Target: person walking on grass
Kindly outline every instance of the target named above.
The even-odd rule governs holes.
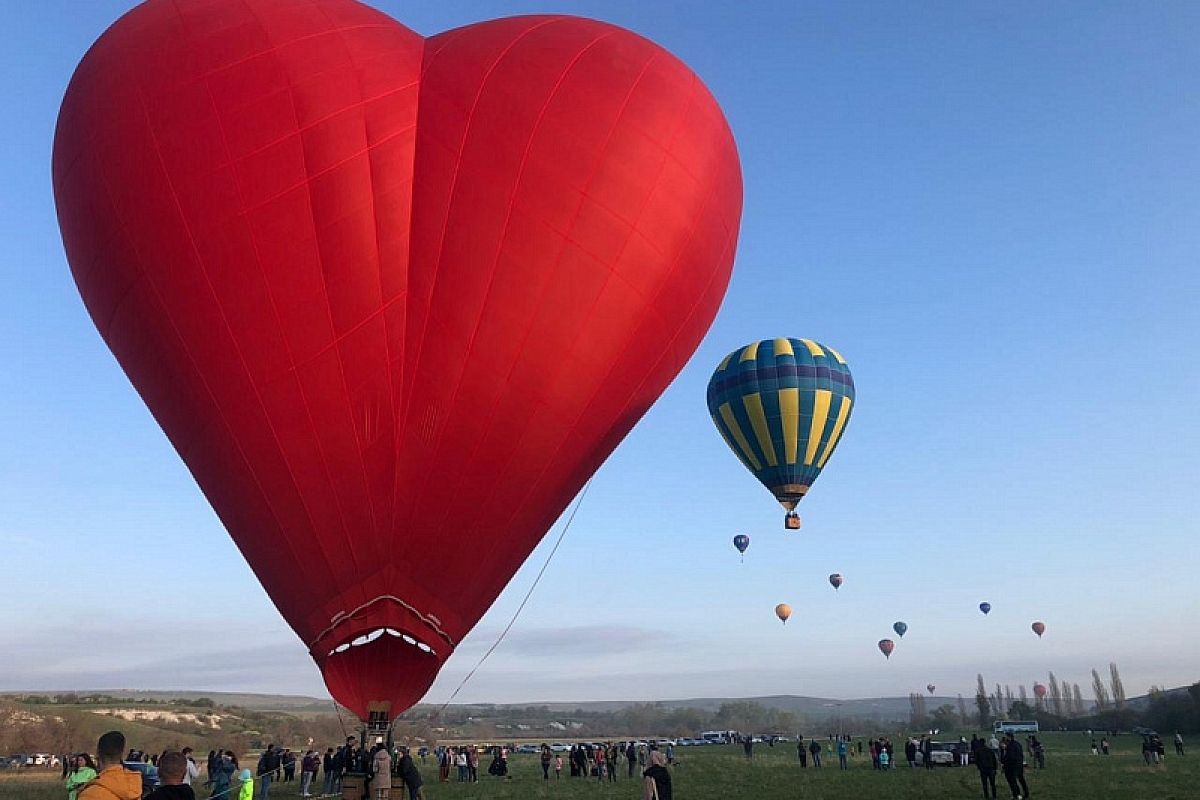
[[[996,800],[996,774],[998,766],[995,754],[987,746],[978,746],[975,750],[976,766],[978,771],[985,800]]]
[[[1009,732],[1005,738],[1005,745],[1001,759],[1002,767],[1011,792],[1013,800],[1023,800],[1029,796],[1029,792],[1024,773],[1024,755],[1023,748],[1017,740],[1015,734]]]
[[[118,731],[111,731],[102,735],[98,740],[97,755],[99,762],[99,772],[95,779],[84,785],[76,794],[77,800],[136,800],[142,796],[142,774],[138,771],[126,769],[122,762],[122,755],[125,751],[126,744],[124,735]]]

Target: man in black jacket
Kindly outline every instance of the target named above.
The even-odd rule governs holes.
[[[985,800],[989,798],[995,800],[997,796],[996,791],[996,773],[998,767],[995,754],[989,748],[976,746],[973,752],[981,783]]]
[[[158,762],[158,773],[160,784],[155,790],[146,796],[145,800],[195,800],[195,795],[191,786],[184,784],[184,779],[187,773],[187,759],[178,751],[168,751],[162,755]]]
[[[1001,762],[1005,777],[1009,785],[1013,800],[1024,800],[1029,797],[1029,791],[1024,774],[1024,750],[1016,739],[1014,734],[1010,732],[1005,736],[1005,746],[1002,753]]]

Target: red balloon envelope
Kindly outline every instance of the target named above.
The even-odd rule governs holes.
[[[1044,698],[1047,693],[1047,689],[1046,686],[1039,683],[1035,683],[1033,688],[1035,696],[1039,698]]]
[[[889,639],[883,639],[878,642],[878,649],[884,654],[886,658],[890,659],[890,656],[894,650],[895,645],[893,641]]]
[[[1047,628],[1043,622],[1039,621],[1032,623],[1031,627],[1034,633],[1041,638]]]
[[[283,615],[309,648],[335,698],[364,718],[375,707],[396,715],[423,696],[439,669],[578,490],[681,369],[711,323],[728,283],[741,211],[741,176],[732,135],[713,97],[683,64],[651,42],[608,24],[561,16],[520,17],[476,24],[424,39],[387,16],[353,0],[148,0],[117,22],[84,57],[65,95],[54,145],[53,180],[63,238],[77,285],[96,325]]]

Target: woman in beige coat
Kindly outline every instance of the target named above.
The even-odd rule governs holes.
[[[373,777],[371,781],[372,794],[376,800],[388,800],[391,787],[391,771],[392,763],[390,755],[385,745],[380,744],[376,746],[372,762]]]

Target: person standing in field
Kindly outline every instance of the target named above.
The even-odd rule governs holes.
[[[743,746],[744,754],[747,759],[751,759],[753,756],[753,736],[743,736]]]
[[[615,743],[609,748],[608,755],[608,777],[610,782],[616,782],[619,770],[619,760],[621,752],[620,748]]]
[[[812,738],[809,748],[814,768],[819,768],[822,766],[821,759],[821,752],[822,748],[820,743],[816,738]]]
[[[182,753],[169,751],[162,754],[158,760],[158,772],[160,783],[156,789],[146,796],[145,800],[195,800],[195,795],[192,787],[184,782],[188,772],[188,761]]]
[[[1100,743],[1101,753],[1104,757],[1110,755],[1109,744],[1108,740],[1105,736],[1104,738],[1102,738]]]
[[[556,754],[554,758],[554,767],[556,780],[560,780],[563,766],[563,761],[561,755]],[[630,766],[631,778],[632,776],[632,769],[635,761],[630,760]]]
[[[625,756],[628,767],[628,777],[632,779],[634,775],[635,768],[638,762],[637,755],[637,750],[635,742],[630,741],[626,747]]]
[[[1184,745],[1184,741],[1179,731],[1176,731],[1174,735],[1174,743],[1176,754],[1179,756],[1185,756]]]
[[[548,780],[550,768],[553,760],[552,753],[548,744],[542,743],[540,753],[540,762],[543,773],[544,780]]]
[[[1015,734],[1011,733],[1006,734],[1005,745],[1001,759],[1003,770],[1011,792],[1013,800],[1021,800],[1028,796],[1029,792],[1024,773],[1024,755],[1023,748],[1017,740]]]
[[[802,735],[797,736],[797,753],[801,768],[807,768],[807,748]]]
[[[322,795],[329,795],[334,793],[334,783],[336,775],[335,766],[335,754],[334,749],[330,746],[326,751],[322,759],[323,777]]]
[[[397,766],[397,772],[408,792],[409,800],[424,800],[423,789],[423,780],[411,756],[409,748],[399,748],[400,757]]]
[[[372,794],[375,800],[388,800],[391,788],[391,773],[392,763],[390,754],[384,744],[376,744],[372,760],[372,776],[371,784]]]
[[[230,790],[233,777],[238,771],[237,766],[231,751],[218,752],[213,767],[210,773],[211,792],[210,797],[226,800],[230,795]]]
[[[97,747],[97,755],[99,762],[99,772],[96,778],[83,786],[76,794],[77,800],[136,800],[142,796],[142,776],[140,772],[126,769],[121,761],[126,744],[124,735],[118,731],[110,731],[100,736]]]
[[[643,773],[643,800],[672,800],[672,790],[671,777],[666,765],[665,756],[660,752],[656,750],[650,752],[650,765]]]
[[[320,758],[317,753],[310,749],[304,753],[301,763],[301,778],[300,797],[310,797],[312,792],[310,792],[321,763]]]
[[[995,754],[989,748],[982,746],[977,746],[975,750],[976,766],[978,771],[985,800],[996,800],[996,774],[998,766]]]
[[[252,772],[248,767],[240,771],[239,777],[239,782],[237,800],[253,800],[254,796],[254,780]]]
[[[839,770],[848,770],[848,765],[847,758],[849,749],[849,745],[844,738],[839,738],[836,747],[839,763]]]
[[[68,800],[76,800],[77,793],[79,788],[96,778],[97,772],[90,755],[83,753],[71,758],[65,782],[65,787],[68,793]]]

